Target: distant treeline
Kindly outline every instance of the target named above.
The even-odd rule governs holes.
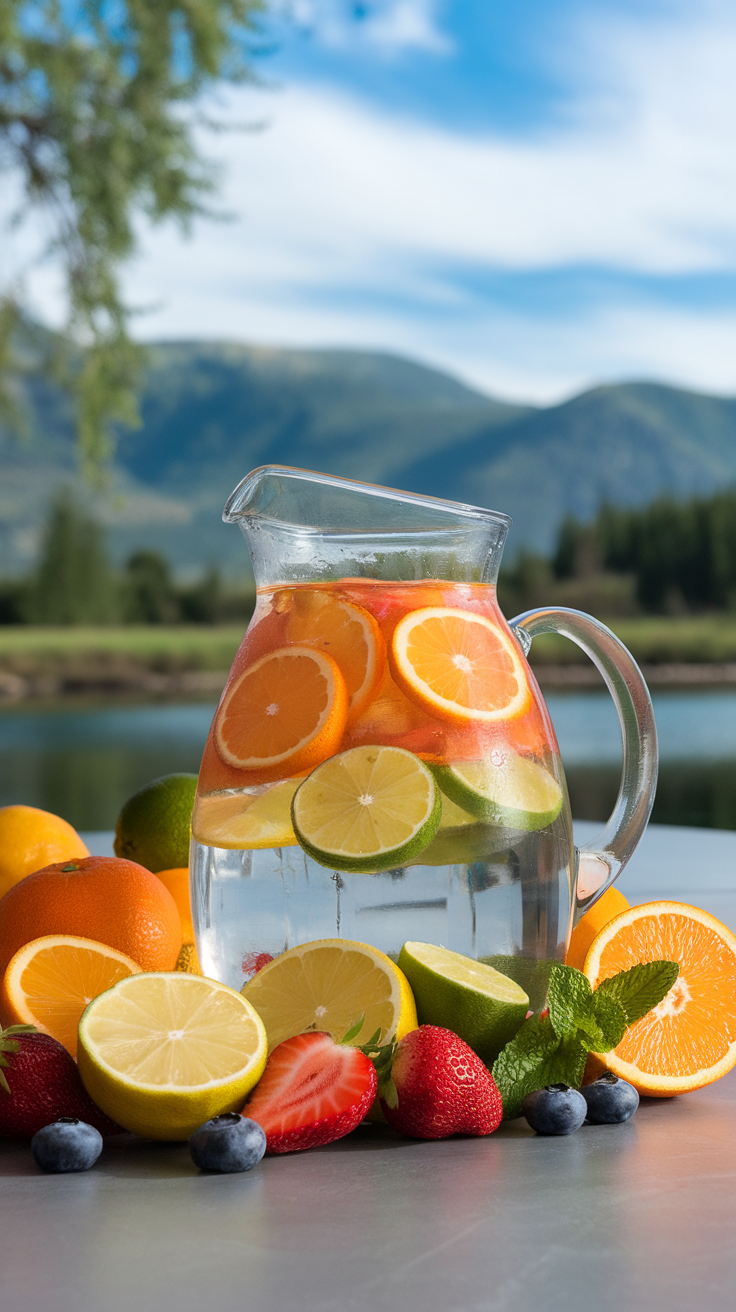
[[[253,594],[228,588],[216,568],[209,569],[198,581],[188,584],[177,583],[167,559],[158,552],[142,549],[132,553],[122,570],[115,570],[110,562],[104,526],[82,511],[71,494],[65,491],[56,498],[50,509],[37,568],[24,579],[0,581],[0,624],[74,625],[216,623],[248,618],[252,609]]]
[[[506,613],[546,602],[578,606],[602,614],[678,614],[736,609],[736,489],[684,501],[663,497],[641,508],[623,509],[603,504],[592,523],[584,523],[569,515],[561,526],[554,554],[550,560],[524,552],[503,576],[498,590]]]
[[[735,490],[685,501],[661,497],[643,508],[623,509],[603,504],[593,522],[585,523],[570,515],[562,523],[553,555],[549,558],[524,551],[500,574],[499,599],[506,616],[545,603],[577,607],[605,617],[645,614],[675,614],[736,610],[736,494]],[[38,567],[25,579],[0,582],[0,623],[55,625],[221,623],[248,618],[252,608],[253,593],[228,586],[214,567],[192,584],[177,582],[165,557],[153,550],[137,550],[117,572],[110,563],[104,527],[80,510],[70,493],[62,492],[50,507]]]

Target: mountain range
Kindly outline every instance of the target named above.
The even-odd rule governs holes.
[[[28,432],[22,439],[0,429],[0,574],[22,573],[33,561],[50,496],[60,483],[74,483],[108,526],[114,555],[119,560],[135,547],[148,546],[164,551],[181,575],[218,563],[231,576],[246,568],[246,547],[233,527],[221,524],[220,513],[229,492],[252,467],[270,462],[295,465],[504,510],[514,521],[507,551],[512,556],[520,546],[548,552],[565,513],[591,518],[602,500],[624,505],[642,504],[663,493],[686,497],[736,483],[736,398],[720,398],[647,382],[600,386],[552,407],[523,406],[488,397],[435,369],[389,354],[348,350],[287,350],[213,343],[179,342],[151,346],[141,401],[142,427],[121,432],[107,490],[97,494],[82,484],[77,472],[70,404],[47,377],[29,375],[24,384]]]

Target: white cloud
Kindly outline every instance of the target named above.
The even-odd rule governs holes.
[[[562,125],[526,139],[453,131],[377,110],[334,88],[300,85],[269,95],[246,89],[232,96],[233,117],[271,118],[267,131],[218,139],[227,168],[223,206],[241,216],[231,224],[198,223],[193,241],[185,242],[169,228],[143,233],[143,255],[131,271],[127,291],[138,304],[163,306],[138,322],[144,336],[235,338],[285,344],[360,345],[398,350],[444,365],[493,390],[550,400],[597,379],[646,375],[722,391],[736,391],[736,314],[688,308],[685,295],[674,311],[649,292],[615,288],[592,305],[546,309],[532,297],[514,309],[483,288],[483,274],[501,270],[527,274],[579,264],[659,277],[736,271],[736,77],[736,13],[711,4],[679,22],[580,29],[570,59],[587,68],[587,84]],[[400,25],[402,11],[433,20],[434,6],[393,0],[377,16]],[[37,300],[52,307],[51,275],[35,282]]]

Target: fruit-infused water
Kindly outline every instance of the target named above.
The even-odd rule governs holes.
[[[259,589],[255,611],[216,713],[203,757],[193,820],[192,867],[193,912],[202,971],[239,989],[264,962],[296,944],[335,936],[371,943],[395,958],[407,939],[435,943],[499,966],[533,992],[533,963],[562,956],[572,914],[574,862],[570,816],[556,739],[546,708],[490,584],[434,581],[397,582],[349,578]]]

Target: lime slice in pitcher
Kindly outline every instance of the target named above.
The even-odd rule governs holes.
[[[552,823],[562,809],[563,795],[560,785],[551,772],[538,762],[512,752],[501,753],[483,761],[459,761],[447,766],[433,766],[433,772],[445,795],[477,819],[525,831],[538,830]]]
[[[292,805],[292,823],[298,840],[307,853],[321,865],[337,870],[375,872],[399,866],[418,855],[434,837],[441,819],[441,795],[430,769],[413,753],[397,747],[366,745],[338,754],[318,766],[297,790]]]

